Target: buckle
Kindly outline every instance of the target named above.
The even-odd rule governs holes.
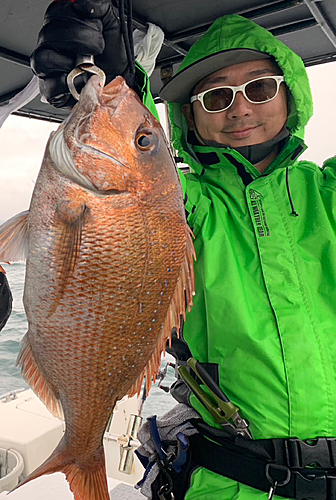
[[[329,471],[316,469],[294,470],[289,469],[289,467],[274,463],[268,463],[265,468],[265,474],[270,486],[268,500],[272,500],[274,495],[284,496],[294,498],[297,500],[336,500],[336,478],[335,471]],[[281,490],[288,485],[287,489]]]
[[[325,474],[318,475],[315,472],[304,476],[297,471],[293,473],[295,480],[295,498],[298,500],[336,500],[336,476]],[[281,492],[279,492],[280,496]]]
[[[288,467],[300,469],[311,465],[317,468],[326,469],[333,468],[336,461],[336,439],[332,438],[319,438],[312,440],[302,441],[298,439],[290,438],[285,441],[286,455]]]

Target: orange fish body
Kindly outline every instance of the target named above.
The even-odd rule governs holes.
[[[29,212],[17,217],[0,227],[0,260],[9,260],[15,253],[14,235],[21,234],[26,243],[20,246],[27,251],[27,262],[24,301],[29,326],[18,361],[26,380],[54,414],[64,414],[66,429],[64,436],[53,454],[27,480],[33,479],[45,473],[60,471],[65,473],[76,500],[109,500],[107,485],[102,438],[115,403],[125,395],[139,392],[145,375],[148,386],[158,370],[161,355],[172,327],[179,326],[180,316],[192,301],[193,285],[193,246],[185,218],[181,186],[162,128],[120,76],[102,90],[96,77],[92,77],[82,92],[79,102],[66,122],[50,138],[34,191]]]

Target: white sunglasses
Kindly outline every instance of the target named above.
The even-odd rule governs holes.
[[[190,97],[190,104],[198,100],[200,101],[205,111],[212,113],[217,113],[228,109],[234,101],[237,92],[241,91],[246,99],[253,104],[260,104],[268,102],[277,97],[279,91],[280,85],[284,80],[284,76],[267,76],[254,79],[240,86],[224,86],[212,88],[198,94]]]

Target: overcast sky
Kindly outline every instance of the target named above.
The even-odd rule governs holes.
[[[34,184],[42,159],[45,146],[50,132],[56,128],[57,124],[14,116],[10,116],[0,130],[0,222],[4,221],[13,215],[28,208],[30,199]],[[306,142],[309,147],[302,157],[322,164],[324,160],[336,154],[336,142],[335,138],[336,118],[336,62],[308,68],[308,73],[310,78],[315,108],[314,116],[306,128]]]

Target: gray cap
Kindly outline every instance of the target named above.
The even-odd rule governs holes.
[[[245,62],[263,59],[270,59],[269,55],[263,52],[249,49],[232,49],[218,52],[210,55],[193,63],[179,72],[163,86],[159,94],[162,99],[166,101],[180,103],[189,103],[189,96],[191,91],[196,84],[207,76],[223,68]]]

